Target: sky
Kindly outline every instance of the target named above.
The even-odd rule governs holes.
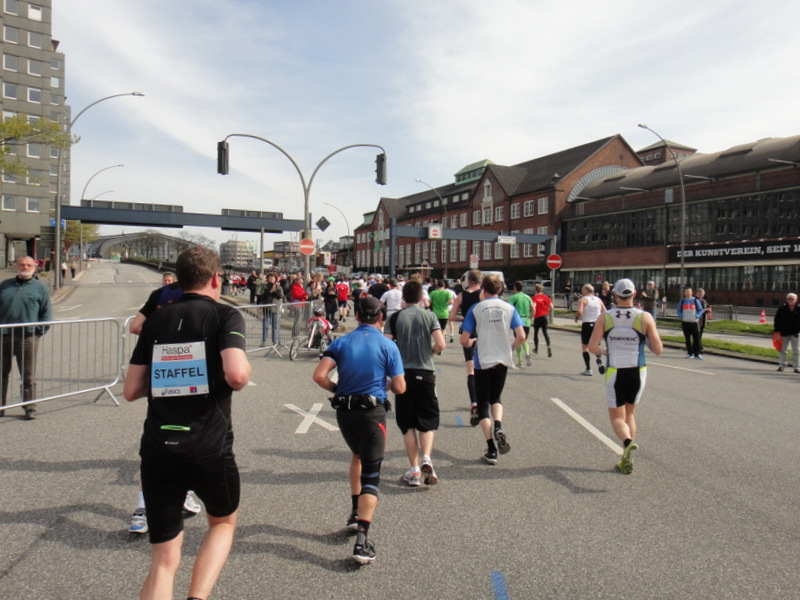
[[[285,219],[303,219],[303,183],[289,159],[268,143],[244,138],[230,138],[230,175],[216,173],[216,143],[234,132],[257,136],[276,144],[293,158],[307,183],[324,157],[350,144],[376,144],[387,150],[388,186],[375,184],[375,148],[350,148],[327,160],[315,175],[309,193],[312,222],[324,215],[332,226],[313,235],[324,242],[352,232],[383,197],[400,197],[427,190],[416,178],[436,187],[450,184],[461,167],[485,159],[509,166],[620,133],[635,151],[659,140],[636,125],[643,122],[667,139],[710,153],[762,138],[800,135],[800,35],[800,3],[795,0],[702,2],[683,0],[667,2],[572,0],[224,0],[53,0],[53,34],[66,58],[66,95],[74,115],[98,98],[137,90],[146,96],[114,98],[94,106],[74,122],[73,133],[81,138],[72,151],[72,203],[77,203],[86,185],[86,198],[182,205],[185,211],[218,214],[223,207],[284,213]],[[259,234],[226,232],[211,228],[187,230],[219,242],[234,238],[259,242]],[[298,238],[288,233],[264,236],[267,250],[275,240]],[[121,231],[109,225],[101,233]]]

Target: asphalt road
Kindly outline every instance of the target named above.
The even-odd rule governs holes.
[[[441,484],[410,489],[399,482],[407,464],[399,431],[391,420],[379,507],[371,533],[379,556],[374,564],[358,568],[349,560],[353,539],[342,530],[349,511],[348,455],[323,392],[310,381],[316,359],[308,353],[296,361],[253,353],[253,383],[234,397],[235,447],[244,485],[237,541],[212,597],[234,599],[435,598],[440,599],[797,598],[800,587],[800,519],[797,472],[800,456],[796,402],[800,375],[775,373],[772,366],[711,355],[705,361],[685,360],[678,349],[650,359],[647,386],[638,417],[640,449],[632,476],[615,473],[619,447],[608,422],[602,377],[583,377],[578,338],[573,332],[552,331],[554,358],[535,357],[533,367],[510,372],[504,395],[506,431],[513,449],[493,467],[480,462],[485,446],[477,429],[469,428],[463,360],[459,347],[449,347],[437,362],[442,421],[433,458]],[[139,437],[146,406],[143,401],[117,407],[107,400],[90,398],[57,399],[40,405],[38,420],[27,422],[13,415],[0,419],[0,599],[135,597],[148,567],[148,541],[126,533],[135,500]],[[76,290],[59,303],[59,311],[82,303],[94,317],[140,305],[158,278],[151,274],[138,283],[97,284],[88,301]],[[203,515],[186,520],[185,558],[177,582],[175,598],[185,597],[192,561],[205,528]],[[119,295],[111,306],[105,291]]]

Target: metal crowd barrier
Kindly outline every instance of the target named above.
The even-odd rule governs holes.
[[[111,318],[74,320],[0,325],[0,381],[3,391],[4,409],[28,406],[49,400],[99,391],[96,401],[106,392],[115,404],[120,405],[110,389],[121,381],[121,366],[124,361],[124,341],[119,320]],[[22,378],[21,373],[27,374],[30,378]]]
[[[314,308],[322,303],[320,300],[311,302],[274,304],[246,305],[236,307],[244,316],[246,331],[246,353],[264,351],[266,357],[273,353],[282,358],[284,352],[288,353],[294,340],[306,335],[306,323],[313,315]],[[278,335],[278,341],[273,344],[272,333],[272,320],[277,313]],[[269,320],[269,332],[264,331],[265,318]]]

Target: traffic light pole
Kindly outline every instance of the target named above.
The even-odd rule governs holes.
[[[234,133],[227,136],[217,145],[218,153],[218,174],[228,175],[229,171],[229,148],[227,140],[232,137],[241,137],[259,140],[273,146],[289,159],[299,175],[303,189],[304,201],[304,232],[300,239],[312,239],[309,207],[310,189],[318,171],[327,161],[335,155],[345,150],[358,147],[371,147],[380,149],[382,153],[376,156],[376,184],[386,185],[386,152],[381,146],[373,144],[354,144],[337,149],[321,160],[314,170],[307,184],[304,176],[299,166],[289,153],[276,144],[264,138],[249,134]],[[304,255],[304,275],[306,279],[310,274],[310,255]]]

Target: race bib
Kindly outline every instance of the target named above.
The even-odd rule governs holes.
[[[153,398],[175,396],[191,396],[208,394],[209,390],[205,346],[205,342],[187,342],[189,343],[156,344],[153,349],[153,357],[151,367],[151,388]]]

